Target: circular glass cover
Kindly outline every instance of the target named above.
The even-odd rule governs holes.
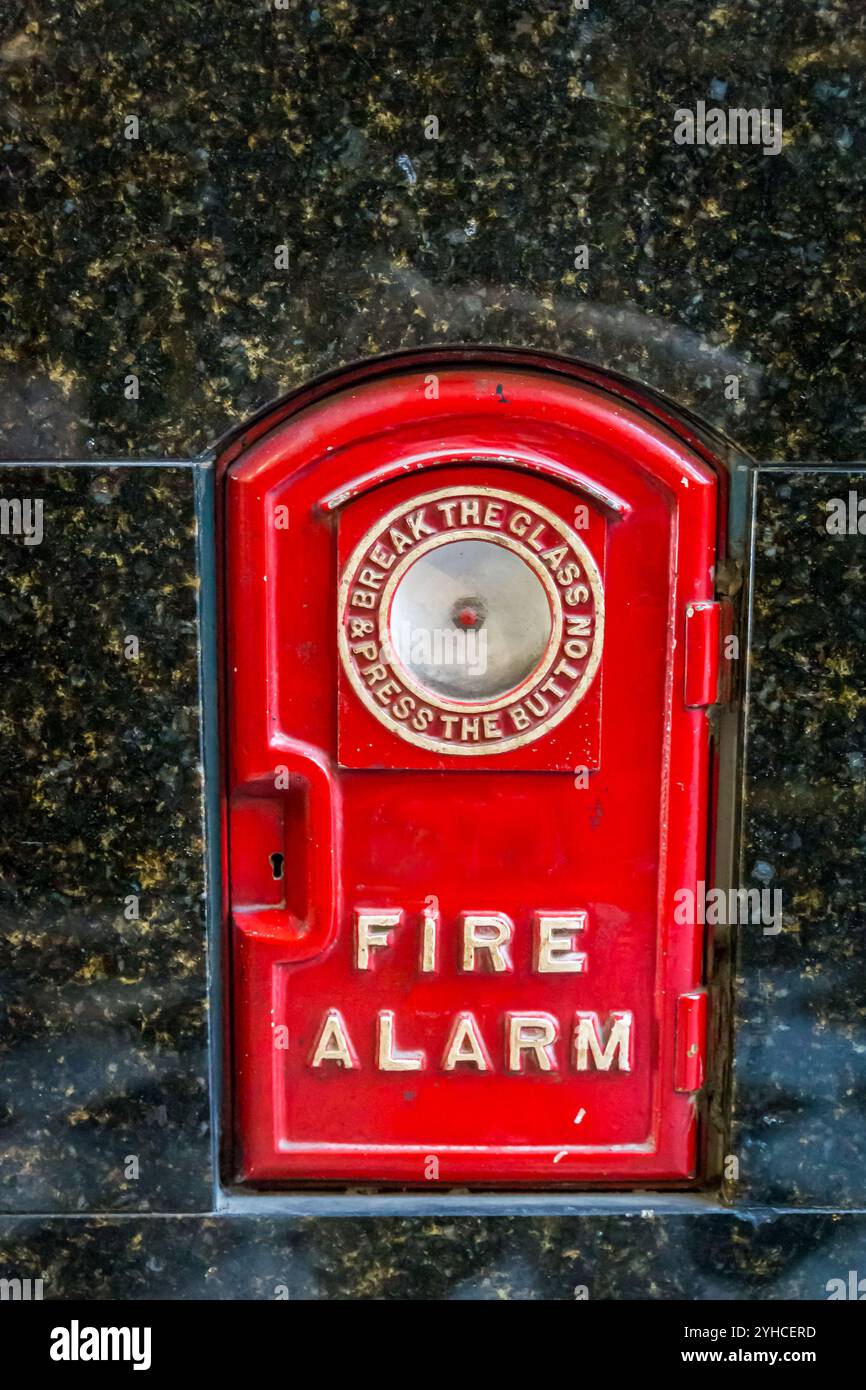
[[[394,590],[390,613],[390,640],[398,660],[420,685],[449,700],[481,701],[502,696],[519,686],[542,661],[551,639],[553,620],[548,596],[540,578],[523,558],[503,544],[481,540],[457,540],[432,548],[412,563]]]

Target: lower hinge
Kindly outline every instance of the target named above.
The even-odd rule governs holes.
[[[695,1092],[701,1089],[705,1081],[706,1069],[707,1022],[707,994],[705,990],[696,990],[678,996],[675,1042],[674,1090],[682,1092]]]

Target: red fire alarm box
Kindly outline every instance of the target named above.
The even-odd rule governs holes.
[[[683,1179],[696,1174],[697,1094],[704,1080],[703,928],[675,920],[676,893],[707,879],[710,731],[706,708],[716,700],[719,621],[713,594],[720,479],[694,448],[635,404],[555,371],[439,361],[330,390],[247,444],[229,466],[225,482],[227,775],[237,1177],[249,1183],[330,1182],[563,1185]]]

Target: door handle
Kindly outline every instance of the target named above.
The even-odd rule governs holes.
[[[279,945],[284,960],[300,961],[322,954],[336,937],[339,908],[339,845],[341,825],[339,789],[329,760],[322,750],[299,740],[278,736],[270,743],[277,767],[266,775],[257,776],[245,785],[244,793],[253,797],[284,798],[296,795],[299,782],[307,791],[304,842],[305,914],[302,918],[290,910],[286,901],[271,906],[256,903],[248,907],[236,904],[232,912],[235,924],[245,937]],[[283,856],[283,876],[287,888],[291,875],[297,872],[297,857]],[[269,862],[264,853],[257,858],[263,867]]]

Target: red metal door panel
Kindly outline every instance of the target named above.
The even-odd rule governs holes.
[[[674,925],[674,893],[706,877],[709,735],[706,708],[686,703],[686,609],[712,602],[719,484],[713,470],[663,427],[630,405],[551,373],[440,366],[436,373],[409,370],[329,396],[262,437],[234,462],[226,478],[227,797],[233,966],[237,1175],[248,1182],[336,1181],[567,1184],[689,1178],[696,1169],[696,1094],[674,1086],[700,1086],[703,945],[698,927]],[[689,699],[701,698],[705,681],[691,677]]]

